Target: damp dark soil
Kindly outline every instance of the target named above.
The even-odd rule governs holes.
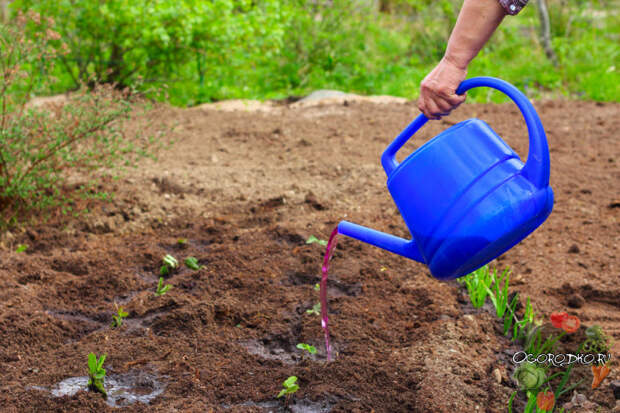
[[[492,312],[472,309],[458,283],[434,280],[422,265],[347,238],[340,239],[332,263],[328,294],[334,361],[327,364],[319,315],[309,312],[317,302],[323,246],[304,243],[312,235],[325,240],[339,220],[345,219],[405,237],[408,233],[387,191],[379,158],[386,145],[417,114],[414,103],[376,103],[348,101],[309,106],[281,105],[261,109],[228,111],[210,107],[164,110],[157,117],[174,124],[177,144],[118,180],[102,180],[102,189],[116,193],[112,201],[85,201],[75,207],[91,211],[79,217],[52,216],[48,221],[1,234],[0,255],[0,411],[10,412],[119,411],[99,395],[81,390],[63,395],[49,391],[65,380],[87,375],[87,353],[107,354],[105,366],[110,378],[123,378],[134,393],[155,396],[121,400],[122,411],[194,412],[503,412],[513,390],[511,356],[517,349],[502,333]],[[588,369],[580,366],[576,376],[587,379],[578,389],[605,412],[617,405],[609,383],[618,379],[620,330],[620,206],[620,105],[586,102],[550,101],[536,103],[549,139],[555,205],[551,216],[536,232],[490,265],[512,268],[512,289],[531,299],[536,312],[546,321],[552,311],[567,311],[581,318],[583,328],[597,323],[615,338],[610,375],[599,389],[590,391]],[[401,151],[408,154],[442,129],[473,116],[486,120],[524,159],[527,155],[527,138],[522,119],[513,105],[464,105],[451,118],[430,123]],[[196,271],[183,266],[164,280],[173,287],[162,297],[154,296],[162,257],[168,253],[180,260],[195,256],[202,268]],[[276,399],[284,379],[297,375],[300,391],[287,398]],[[120,328],[110,328],[116,303],[130,313]],[[316,355],[305,354],[295,346],[305,342],[319,349]],[[26,252],[16,253],[17,244],[28,244]]]

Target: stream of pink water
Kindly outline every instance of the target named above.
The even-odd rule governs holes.
[[[336,227],[332,232],[326,247],[326,251],[324,257],[322,269],[322,277],[320,287],[321,317],[321,324],[324,331],[327,361],[331,361],[331,350],[329,340],[328,315],[327,310],[327,282],[329,266],[329,262],[337,243],[338,228]]]

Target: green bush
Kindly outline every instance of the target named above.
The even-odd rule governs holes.
[[[69,53],[59,57],[62,69],[58,73],[62,79],[55,89],[62,90],[76,87],[83,83],[113,83],[121,87],[137,84],[168,84],[175,90],[188,79],[192,81],[197,100],[209,99],[217,94],[222,85],[211,79],[221,77],[232,79],[230,72],[236,68],[235,56],[250,51],[255,57],[277,44],[279,32],[273,18],[280,12],[276,1],[263,1],[259,6],[248,0],[132,0],[84,1],[77,3],[71,0],[17,0],[11,6],[16,10],[34,10],[43,15],[54,19],[64,42],[68,45]],[[245,69],[249,62],[244,61]]]
[[[124,85],[167,86],[170,102],[177,105],[191,105],[206,101],[234,98],[282,98],[293,95],[302,95],[319,88],[334,88],[366,94],[388,94],[413,98],[417,96],[420,82],[442,56],[463,0],[382,0],[378,1],[252,0],[109,0],[105,2],[61,0],[15,0],[12,5],[13,11],[31,8],[55,19],[70,52],[60,57],[56,69],[34,68],[39,75],[55,74],[58,80],[49,91],[58,92],[73,88],[78,83],[95,79]],[[555,67],[546,57],[539,40],[539,25],[535,1],[531,2],[518,16],[506,18],[493,38],[471,65],[469,76],[488,75],[501,77],[518,86],[532,97],[561,95],[600,100],[620,101],[620,77],[618,69],[620,30],[612,0],[549,0],[552,42],[559,63]],[[502,101],[504,97],[473,91],[469,100]]]
[[[145,155],[156,139],[126,133],[124,123],[142,104],[138,98],[127,91],[116,90],[109,86],[95,86],[91,91],[82,89],[68,97],[65,102],[39,107],[26,104],[35,83],[32,68],[41,65],[53,69],[53,64],[48,62],[59,55],[52,43],[60,40],[58,34],[53,31],[53,21],[40,17],[36,12],[30,12],[28,17],[20,15],[12,26],[2,25],[0,29],[0,71],[5,74],[0,81],[0,193],[0,227],[12,223],[26,210],[41,210],[53,206],[62,206],[64,212],[69,211],[75,194],[103,195],[98,193],[91,193],[88,185],[82,185],[72,192],[66,184],[69,178],[75,177],[84,172],[129,165],[138,157]],[[34,37],[35,41],[30,41],[23,36],[28,25],[43,26],[45,35]]]

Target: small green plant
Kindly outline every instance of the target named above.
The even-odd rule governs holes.
[[[177,244],[178,246],[183,248],[187,246],[188,240],[185,238],[180,238],[177,240]]]
[[[318,283],[316,283],[313,288],[314,288],[315,291],[320,291],[320,284]]]
[[[311,314],[320,315],[321,308],[321,304],[322,303],[318,302],[310,309],[307,309],[306,312],[307,314]]]
[[[155,295],[159,297],[160,296],[164,295],[171,287],[171,285],[169,284],[164,285],[164,278],[162,277],[160,277],[158,282],[157,289],[155,293]]]
[[[169,275],[172,271],[178,268],[178,262],[176,258],[175,259],[172,255],[166,254],[168,255],[164,256],[162,260],[163,264],[160,269],[160,275],[163,276]]]
[[[26,251],[28,247],[28,245],[24,244],[18,244],[16,251],[17,253],[21,253]]]
[[[318,244],[323,246],[327,246],[327,242],[328,241],[319,239],[313,235],[310,235],[308,239],[306,240],[306,244],[318,243]]]
[[[286,395],[287,396],[294,393],[299,389],[299,385],[297,384],[296,383],[298,378],[295,376],[289,376],[283,383],[283,387],[284,387],[279,393],[277,397],[279,398],[284,396]]]
[[[508,291],[510,271],[507,267],[502,273],[500,277],[497,276],[497,268],[491,274],[487,266],[483,267],[490,276],[492,283],[491,288],[486,286],[487,293],[495,308],[497,317],[502,318],[503,317],[508,305]]]
[[[315,347],[311,345],[304,343],[298,343],[296,347],[301,350],[305,350],[309,352],[308,353],[312,354],[316,354],[317,351]]]
[[[105,397],[107,397],[107,393],[104,387],[104,383],[106,371],[103,367],[104,362],[106,358],[105,354],[97,359],[96,355],[91,352],[88,356],[88,364],[89,372],[88,389],[92,391],[99,392]]]
[[[202,268],[204,266],[199,265],[198,260],[194,257],[189,257],[185,259],[185,265],[189,268],[193,270],[198,270]]]
[[[489,292],[489,288],[493,282],[493,279],[490,273],[487,264],[485,266],[459,279],[458,282],[466,285],[471,302],[474,308],[481,308],[484,304],[487,296]]]
[[[112,324],[112,328],[116,328],[121,327],[123,323],[123,319],[127,317],[128,313],[124,311],[122,306],[116,306],[117,312],[117,314],[112,316],[113,320]]]
[[[597,325],[593,325],[587,328],[585,332],[587,338],[584,343],[584,351],[590,353],[605,353],[609,352],[610,348],[612,347],[613,341],[611,337],[604,333],[601,327]]]

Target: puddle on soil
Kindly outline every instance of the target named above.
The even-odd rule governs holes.
[[[123,407],[138,402],[147,404],[165,391],[166,384],[159,381],[156,376],[145,372],[137,371],[131,371],[127,373],[112,375],[105,378],[105,388],[107,392],[107,396],[106,403],[112,407]],[[85,376],[67,378],[49,388],[38,386],[33,386],[32,389],[48,391],[55,397],[71,396],[75,395],[79,390],[87,391],[88,377]]]
[[[271,413],[327,413],[331,411],[332,404],[328,401],[316,401],[316,402],[306,399],[290,401],[287,406],[282,402],[275,400],[270,400],[258,402],[250,401],[232,405],[222,404],[221,407],[228,410],[234,407],[256,407],[261,408],[265,411]]]
[[[296,348],[296,345],[280,337],[271,337],[257,340],[242,341],[238,343],[247,350],[251,354],[256,355],[265,359],[276,360],[280,361],[286,364],[294,364],[304,359],[308,359],[314,361],[324,361],[326,357],[325,349],[320,346],[316,346],[317,353],[311,354],[306,351]]]
[[[264,340],[251,340],[238,343],[242,346],[251,354],[259,356],[265,359],[277,360],[287,364],[293,364],[300,359],[300,355],[296,354],[299,351],[294,351],[291,349],[285,349],[286,346],[280,345],[278,343]]]

